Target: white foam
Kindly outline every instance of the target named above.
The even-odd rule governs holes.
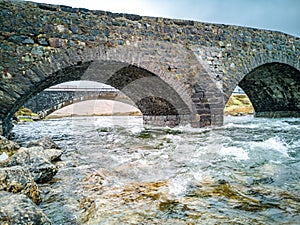
[[[184,195],[186,192],[188,187],[191,183],[191,176],[190,178],[188,174],[187,176],[182,175],[170,180],[169,187],[169,192],[171,195],[180,196]]]
[[[289,156],[288,152],[289,148],[288,144],[286,143],[278,137],[273,137],[261,142],[251,142],[251,147],[254,148],[260,148],[265,150],[266,149],[274,150],[281,153],[282,154],[287,157],[289,157]]]
[[[243,148],[239,147],[232,146],[230,147],[225,147],[223,145],[219,152],[219,154],[224,156],[228,155],[230,156],[234,156],[236,160],[248,160],[249,158],[248,154]]]
[[[145,129],[141,126],[132,126],[130,130],[131,133],[134,134],[138,134],[139,133],[143,131],[141,130]]]
[[[4,151],[0,156],[0,162],[3,161],[7,160],[9,157]]]
[[[260,125],[258,124],[241,124],[231,123],[227,123],[226,125],[225,123],[225,128],[242,128],[255,129],[260,127]]]

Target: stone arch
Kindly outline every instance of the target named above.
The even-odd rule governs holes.
[[[152,116],[157,117],[163,116],[162,121],[170,119],[175,119],[172,125],[177,125],[181,123],[190,123],[197,127],[211,124],[208,104],[204,101],[199,103],[199,99],[206,99],[204,95],[199,96],[198,85],[200,81],[197,77],[202,71],[196,66],[190,64],[198,63],[193,53],[183,46],[172,44],[157,42],[142,42],[127,46],[119,46],[115,47],[101,46],[94,48],[67,49],[56,53],[44,60],[36,63],[32,68],[27,70],[24,75],[19,76],[24,82],[20,92],[13,93],[11,104],[6,107],[7,111],[3,121],[7,123],[4,127],[6,132],[10,130],[9,123],[10,119],[17,110],[30,98],[45,89],[56,84],[72,80],[90,80],[108,84],[121,90],[135,102],[139,102],[141,108],[144,104],[140,104],[139,100],[151,100],[154,106],[163,106],[164,114],[162,111]],[[199,110],[196,108],[200,105],[205,105],[208,110],[205,115],[201,117]],[[153,118],[146,118],[145,116],[144,120],[153,122]],[[142,110],[148,117],[147,107]],[[123,73],[124,79],[118,79]],[[170,113],[177,113],[173,115],[168,114],[168,109]],[[139,89],[130,88],[133,85]],[[138,93],[143,93],[143,95],[135,95]],[[158,84],[159,88],[152,85]],[[186,68],[191,68],[189,72]],[[137,99],[133,96],[139,96]]]
[[[73,104],[85,101],[94,100],[109,100],[127,104],[132,106],[138,108],[138,107],[130,98],[123,94],[113,93],[102,94],[100,93],[95,93],[91,94],[87,93],[84,95],[80,95],[70,96],[70,98],[57,102],[57,104],[53,105],[50,107],[44,107],[40,110],[36,111],[32,110],[36,113],[39,114],[41,118],[44,118],[54,112],[58,110]],[[25,106],[31,109],[33,109],[29,107],[31,106],[32,108],[35,103],[33,103],[32,100],[34,101],[36,98],[35,98],[30,100],[30,102],[27,102]]]
[[[241,65],[243,71],[244,72],[231,77],[235,80],[227,86],[227,91],[225,94],[226,102],[234,88],[238,85],[245,91],[251,101],[255,111],[255,116],[270,117],[300,117],[300,61],[295,54],[273,53],[275,54],[265,53],[244,61]]]

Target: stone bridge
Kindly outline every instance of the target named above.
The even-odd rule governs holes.
[[[93,100],[111,100],[120,102],[131,105],[136,107],[134,103],[131,99],[118,90],[109,88],[110,89],[104,88],[75,88],[77,89],[72,88],[68,89],[64,88],[65,89],[47,89],[39,93],[27,101],[24,105],[25,107],[30,109],[34,112],[40,115],[41,118],[44,118],[50,114],[62,108],[72,104],[84,101]]]
[[[115,13],[19,1],[8,1],[0,0],[0,38],[1,42],[0,83],[0,118],[3,134],[7,135],[11,128],[11,119],[15,112],[28,100],[50,86],[68,81],[79,80],[96,81],[110,85],[120,90],[133,101],[143,114],[145,123],[165,125],[164,123],[175,125],[190,124],[194,127],[219,126],[223,124],[223,110],[226,102],[237,84],[246,92],[253,104],[257,116],[300,116],[300,39],[280,32],[219,24],[213,24],[174,19],[147,17],[122,13]]]

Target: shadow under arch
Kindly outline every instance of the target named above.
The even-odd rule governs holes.
[[[250,99],[255,111],[255,116],[260,117],[300,117],[300,71],[293,67],[287,64],[275,62],[271,63],[268,63],[261,65],[254,69],[249,73],[239,82],[239,86],[243,89]]]
[[[177,91],[157,75],[143,68],[138,67],[134,65],[112,61],[112,65],[106,61],[95,61],[86,71],[84,75],[84,79],[100,82],[111,86],[119,90],[131,99],[143,115],[144,123],[149,124],[163,126],[176,126],[183,122],[183,117],[192,113],[186,103],[177,92]]]
[[[145,123],[149,124],[153,122],[156,125],[160,125],[177,126],[182,120],[179,115],[190,115],[191,113],[187,105],[180,97],[177,92],[159,77],[149,71],[139,67],[125,63],[113,61],[92,61],[78,64],[64,68],[45,78],[45,80],[37,85],[18,100],[14,106],[13,113],[19,109],[27,101],[38,93],[51,86],[69,81],[80,80],[86,80],[99,82],[107,84],[120,90],[139,108],[143,115],[147,116]],[[164,107],[155,110],[153,107],[160,107]],[[116,98],[117,101],[121,99]]]

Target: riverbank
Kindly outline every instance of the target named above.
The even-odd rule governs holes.
[[[43,201],[43,194],[40,187],[51,181],[58,171],[58,167],[55,163],[60,160],[60,158],[63,152],[57,144],[47,137],[42,138],[29,142],[26,147],[22,147],[17,143],[0,136],[0,200],[0,224],[46,224],[52,224],[51,221],[41,208],[40,205]]]
[[[225,116],[234,116],[253,115],[254,113],[254,109],[250,100],[246,94],[232,94],[229,99],[225,106],[224,113]]]

